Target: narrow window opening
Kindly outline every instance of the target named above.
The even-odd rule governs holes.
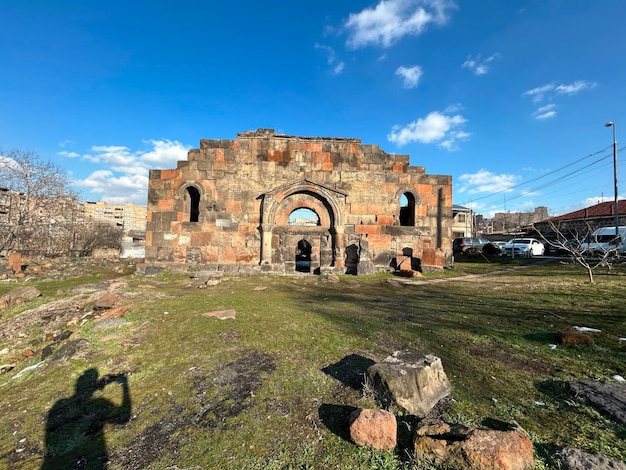
[[[297,272],[304,272],[308,273],[311,272],[311,257],[312,247],[310,243],[302,238],[297,244],[295,256],[295,262],[296,266],[295,268]]]
[[[408,192],[403,194],[400,198],[400,213],[399,217],[401,226],[415,226],[415,197],[412,193]]]
[[[200,194],[198,190],[194,187],[191,186],[186,189],[186,205],[188,209],[189,217],[189,222],[199,222],[199,212]]]

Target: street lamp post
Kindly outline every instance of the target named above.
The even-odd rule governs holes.
[[[613,133],[613,154],[614,176],[614,207],[615,229],[616,243],[619,232],[619,228],[618,197],[618,179],[617,156],[616,126],[614,122],[607,122],[604,127],[612,127]]]

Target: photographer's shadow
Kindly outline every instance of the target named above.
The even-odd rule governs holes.
[[[65,468],[70,469],[107,469],[108,456],[104,434],[104,424],[125,424],[131,417],[131,401],[127,378],[125,374],[105,376],[98,380],[98,370],[93,368],[87,370],[76,380],[75,395],[57,401],[50,410],[47,417],[45,443],[46,448],[42,470],[48,470]],[[94,393],[113,383],[117,383],[121,386],[122,398],[119,405],[103,397],[93,397]]]

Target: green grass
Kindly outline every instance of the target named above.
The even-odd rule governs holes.
[[[101,374],[127,372],[132,400],[132,418],[125,425],[106,425],[105,434],[112,468],[321,468],[422,468],[403,452],[388,453],[358,448],[348,440],[344,417],[354,407],[374,405],[367,396],[326,372],[351,354],[361,368],[405,346],[440,356],[453,388],[453,405],[443,416],[455,422],[479,424],[491,419],[517,422],[532,436],[539,468],[557,468],[552,457],[556,447],[570,445],[626,461],[626,426],[619,425],[569,395],[563,386],[568,380],[589,379],[610,380],[615,373],[626,377],[626,346],[617,339],[626,336],[626,316],[622,301],[626,296],[626,266],[618,266],[609,274],[596,272],[596,284],[588,284],[585,272],[573,265],[553,263],[526,267],[491,276],[487,273],[530,264],[533,260],[481,259],[456,262],[454,269],[425,274],[420,280],[450,278],[472,273],[485,276],[428,284],[396,286],[387,282],[393,276],[380,274],[369,277],[342,276],[337,284],[316,276],[226,276],[220,285],[203,289],[186,275],[166,273],[155,277],[127,276],[125,326],[112,331],[98,330],[91,321],[75,329],[75,336],[90,340],[89,352],[65,363],[49,363],[14,380],[15,373],[39,360],[21,358],[19,352],[42,337],[37,328],[27,337],[1,343],[11,349],[6,358],[16,361],[16,370],[0,375],[0,446],[0,468],[40,468],[43,458],[46,414],[57,400],[73,395],[76,379],[87,369],[96,367]],[[595,346],[551,349],[558,330],[576,325],[602,329],[593,335]],[[88,277],[34,283],[44,294],[38,304],[57,298],[70,288],[113,275],[92,272]],[[235,308],[238,318],[224,321],[201,316],[203,312]],[[99,395],[119,403],[119,385],[109,384]],[[0,295],[8,289],[0,284]]]

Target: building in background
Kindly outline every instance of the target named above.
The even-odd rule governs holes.
[[[474,218],[473,211],[466,207],[454,204],[453,203],[452,210],[453,217],[452,224],[452,238],[469,237],[474,236]]]
[[[125,233],[131,231],[140,232],[144,232],[146,228],[146,206],[141,206],[129,203],[121,205],[111,204],[104,202],[86,202],[84,205],[84,215],[86,219],[91,219],[98,222],[106,222],[122,227]]]

